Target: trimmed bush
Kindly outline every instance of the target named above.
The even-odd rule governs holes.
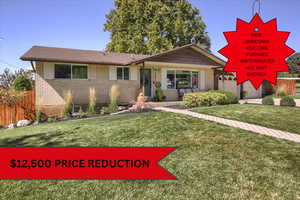
[[[212,90],[208,92],[210,92],[224,94],[226,97],[226,99],[224,103],[223,104],[223,105],[230,104],[237,104],[238,102],[238,97],[234,93],[230,91],[220,90]]]
[[[166,98],[166,97],[161,89],[156,89],[155,94],[154,100],[159,102],[165,100]]]
[[[274,100],[272,96],[267,96],[262,99],[262,104],[265,105],[274,105]]]
[[[296,103],[293,98],[289,96],[284,96],[286,97],[282,97],[282,99],[280,101],[280,106],[288,106],[292,107],[296,106]]]
[[[224,104],[225,101],[226,103],[226,96],[225,94],[210,92],[196,92],[198,93],[193,93],[185,94],[183,98],[183,105],[186,107],[192,107],[205,106],[209,106],[220,105]]]
[[[13,83],[12,88],[18,91],[27,91],[32,90],[32,85],[30,79],[27,77],[22,75],[20,76],[19,76],[15,79]]]

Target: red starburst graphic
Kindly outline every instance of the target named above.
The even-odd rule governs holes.
[[[236,72],[237,80],[237,84],[240,84],[248,80],[249,80],[256,89],[258,89],[264,80],[268,81],[273,84],[276,84],[277,76],[277,72],[290,71],[285,59],[290,55],[296,52],[285,44],[290,32],[285,32],[277,31],[277,20],[275,19],[265,23],[261,19],[257,13],[253,18],[249,24],[241,19],[237,19],[236,31],[232,32],[223,32],[229,44],[218,52],[229,59],[224,67],[224,71]]]

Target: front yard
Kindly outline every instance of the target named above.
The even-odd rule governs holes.
[[[231,105],[211,107],[196,109],[192,111],[196,112],[211,115],[224,118],[246,122],[271,128],[290,132],[300,134],[300,108],[290,107],[274,106],[262,105],[244,104],[240,105],[239,103],[235,105]]]
[[[22,146],[37,146],[41,147],[50,146],[60,147],[69,146],[175,146],[179,148],[160,163],[179,179],[178,180],[160,181],[143,180],[137,181],[115,180],[108,181],[98,180],[12,180],[0,181],[0,199],[132,199],[286,199],[296,199],[300,197],[299,185],[300,179],[300,144],[264,136],[257,134],[182,115],[167,113],[156,112],[154,113],[132,114],[77,121],[62,122],[18,129],[0,131],[0,146],[5,147]]]

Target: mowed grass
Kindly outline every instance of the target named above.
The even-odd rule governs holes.
[[[57,147],[74,146],[174,146],[179,148],[159,163],[176,176],[179,180],[51,180],[0,180],[0,199],[56,199],[187,199],[300,199],[300,144],[261,135],[182,115],[167,113],[156,112],[154,113],[132,114],[77,121],[63,122],[10,130],[0,131],[0,146],[4,147],[23,146],[53,146]]]
[[[273,106],[267,105],[242,104],[234,104],[236,105],[231,105],[211,107],[196,109],[192,111],[196,112],[211,115],[219,117],[241,121],[263,126],[270,128],[286,131],[294,133],[300,134],[300,108],[294,107]]]

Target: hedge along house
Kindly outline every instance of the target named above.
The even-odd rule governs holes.
[[[151,99],[155,94],[155,90],[160,87],[163,91],[167,101],[178,100],[178,88],[191,88],[195,91],[205,91],[218,88],[233,91],[239,96],[240,92],[240,88],[236,86],[236,81],[229,81],[219,80],[225,62],[209,52],[194,44],[190,44],[154,55],[141,55],[96,51],[71,49],[34,46],[20,58],[25,61],[31,61],[33,67],[36,73],[36,100],[40,103],[42,111],[48,114],[59,114],[65,104],[63,97],[65,91],[71,90],[73,94],[73,103],[77,105],[84,105],[88,104],[89,88],[96,88],[97,104],[104,104],[109,102],[109,94],[111,86],[115,84],[120,86],[120,91],[119,104],[125,104],[135,100],[140,89],[144,87],[145,95]]]

